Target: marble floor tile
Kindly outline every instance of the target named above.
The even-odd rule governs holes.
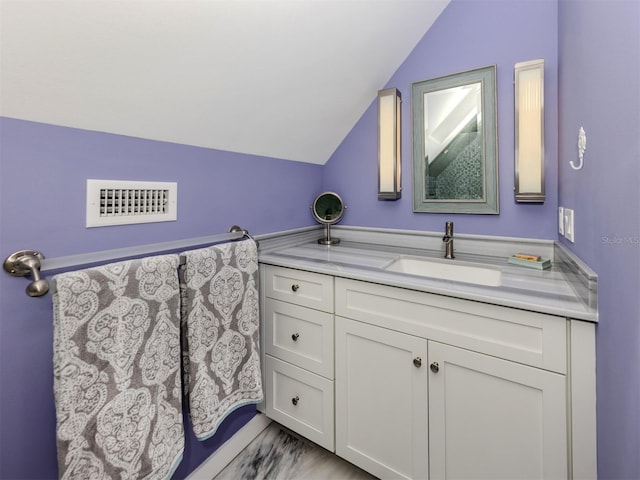
[[[309,441],[293,434],[274,422],[268,427],[237,457],[213,480],[374,480],[374,477]]]

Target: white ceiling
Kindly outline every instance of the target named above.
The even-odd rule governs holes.
[[[450,0],[2,0],[0,6],[0,112],[1,116],[137,137],[319,164],[324,164]]]

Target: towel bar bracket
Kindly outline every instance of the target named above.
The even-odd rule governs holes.
[[[259,242],[245,229],[244,229],[237,225],[234,225],[230,227],[228,231],[229,233],[242,232],[244,238],[248,238],[255,242],[256,246],[259,247]]]
[[[18,277],[31,275],[33,281],[27,286],[26,291],[27,295],[31,297],[39,297],[45,295],[49,290],[49,285],[46,280],[41,278],[40,273],[41,260],[45,258],[41,252],[33,250],[22,250],[12,254],[4,260],[3,269],[10,275]]]

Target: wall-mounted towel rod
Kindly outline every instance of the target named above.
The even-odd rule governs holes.
[[[153,254],[160,254],[187,248],[195,248],[217,243],[245,238],[249,238],[258,243],[247,231],[236,225],[229,228],[228,233],[209,236],[130,247],[47,259],[41,252],[34,250],[23,250],[13,253],[5,259],[3,266],[5,271],[10,275],[18,277],[31,275],[33,280],[26,288],[27,295],[31,297],[39,297],[45,295],[49,290],[49,282],[40,275],[45,274],[55,274],[72,268],[77,269],[86,268],[102,263],[137,258]]]

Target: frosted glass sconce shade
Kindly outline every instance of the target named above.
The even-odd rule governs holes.
[[[544,59],[518,63],[515,66],[515,202],[532,202],[543,203],[545,199],[544,152]]]
[[[395,87],[379,91],[378,96],[378,194],[378,200],[396,200],[401,198],[401,94]]]

